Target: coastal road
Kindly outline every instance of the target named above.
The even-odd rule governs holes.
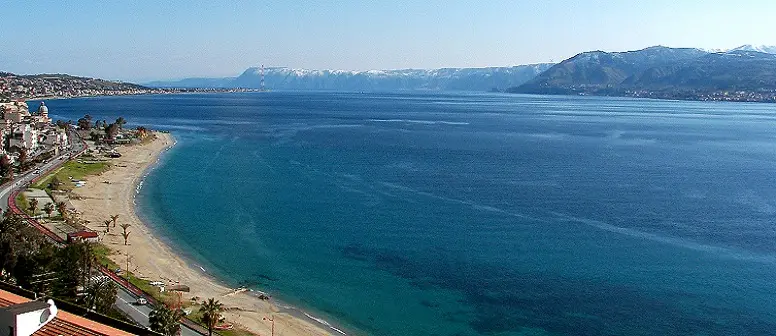
[[[149,327],[148,318],[148,314],[150,314],[153,309],[150,305],[137,305],[133,304],[137,301],[137,296],[133,295],[119,285],[119,290],[116,296],[116,308],[117,308],[129,316],[135,322],[145,327]],[[181,336],[200,336],[203,335],[182,324],[181,325]]]
[[[70,148],[62,152],[57,156],[50,159],[44,164],[38,166],[24,174],[16,177],[13,182],[8,183],[2,186],[0,190],[0,209],[4,212],[8,209],[8,197],[12,194],[13,190],[26,186],[29,182],[58,165],[67,161],[71,155],[76,155],[85,149],[85,144],[81,141],[80,137],[73,132],[71,132],[69,138],[70,144]],[[35,171],[41,171],[37,175]]]
[[[137,323],[148,328],[149,324],[149,315],[152,309],[151,305],[135,305],[137,298],[122,287],[119,286],[115,306],[127,315]],[[201,334],[181,324],[181,336],[201,336]]]
[[[0,208],[3,212],[7,210],[8,206],[8,198],[15,189],[24,187],[31,181],[41,175],[46,173],[50,169],[57,165],[65,162],[71,154],[77,154],[82,148],[76,148],[64,152],[58,156],[51,159],[46,163],[37,167],[31,171],[17,177],[13,181],[6,184],[0,190]],[[38,171],[39,169],[40,173],[36,174],[35,171]]]

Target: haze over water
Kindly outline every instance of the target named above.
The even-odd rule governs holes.
[[[86,113],[110,121],[121,115],[133,123],[171,130],[179,142],[144,182],[137,205],[153,226],[198,265],[232,284],[250,284],[357,334],[392,335],[766,335],[776,330],[776,251],[774,167],[776,163],[776,113],[773,105],[659,101],[602,98],[499,95],[300,93],[266,93],[117,97],[46,101],[54,117],[75,120]]]

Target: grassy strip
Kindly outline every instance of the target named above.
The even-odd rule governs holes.
[[[141,279],[123,269],[119,264],[110,259],[110,255],[114,252],[108,247],[102,244],[95,244],[92,249],[93,254],[101,265],[105,265],[109,270],[113,271],[117,269],[122,269],[123,273],[119,275],[144,292],[151,295],[160,302],[167,302],[168,296],[164,293],[160,292],[158,288],[149,284],[149,281]]]
[[[29,203],[26,197],[23,193],[19,193],[16,197],[15,201],[17,207],[29,215],[31,215],[28,208],[29,208]]]
[[[166,295],[166,292],[160,292],[158,287],[149,285],[149,281],[136,277],[133,273],[129,272],[124,272],[121,276],[126,279],[132,284],[140,289],[144,292],[154,297],[158,302],[162,302],[164,303],[168,302],[168,295]]]
[[[49,192],[51,191],[49,184],[55,175],[62,183],[60,189],[67,190],[72,190],[75,186],[70,182],[71,178],[77,180],[81,180],[90,175],[98,175],[106,171],[110,168],[110,163],[105,161],[94,161],[81,163],[72,160],[67,162],[54,172],[41,179],[33,186],[34,188],[45,189]]]
[[[235,329],[233,330],[221,330],[217,331],[217,333],[223,336],[254,336],[256,335],[248,331],[239,329]]]
[[[93,244],[92,250],[93,254],[101,265],[105,265],[108,269],[113,270],[119,268],[118,264],[109,258],[111,251],[108,247],[102,244]]]

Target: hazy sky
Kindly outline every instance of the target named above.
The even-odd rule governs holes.
[[[3,1],[0,22],[0,70],[21,73],[55,72],[136,81],[202,76],[235,76],[250,65],[287,66],[300,68],[375,69],[501,66],[562,60],[587,50],[624,51],[659,45],[677,47],[730,48],[745,44],[776,44],[776,0],[717,1],[713,0],[615,0],[455,1],[414,0],[410,1],[303,1],[289,0],[266,3],[258,1],[87,1]]]

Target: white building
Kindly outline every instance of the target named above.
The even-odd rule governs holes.
[[[54,149],[56,153],[54,154],[58,154],[60,150],[64,150],[70,147],[69,146],[68,137],[66,131],[60,129],[54,128],[49,128],[42,134],[40,142],[48,148]]]
[[[13,148],[14,147],[27,149],[29,151],[34,151],[39,145],[39,134],[38,130],[31,125],[27,123],[18,123],[13,126],[13,131],[11,134],[9,142],[9,147]]]

